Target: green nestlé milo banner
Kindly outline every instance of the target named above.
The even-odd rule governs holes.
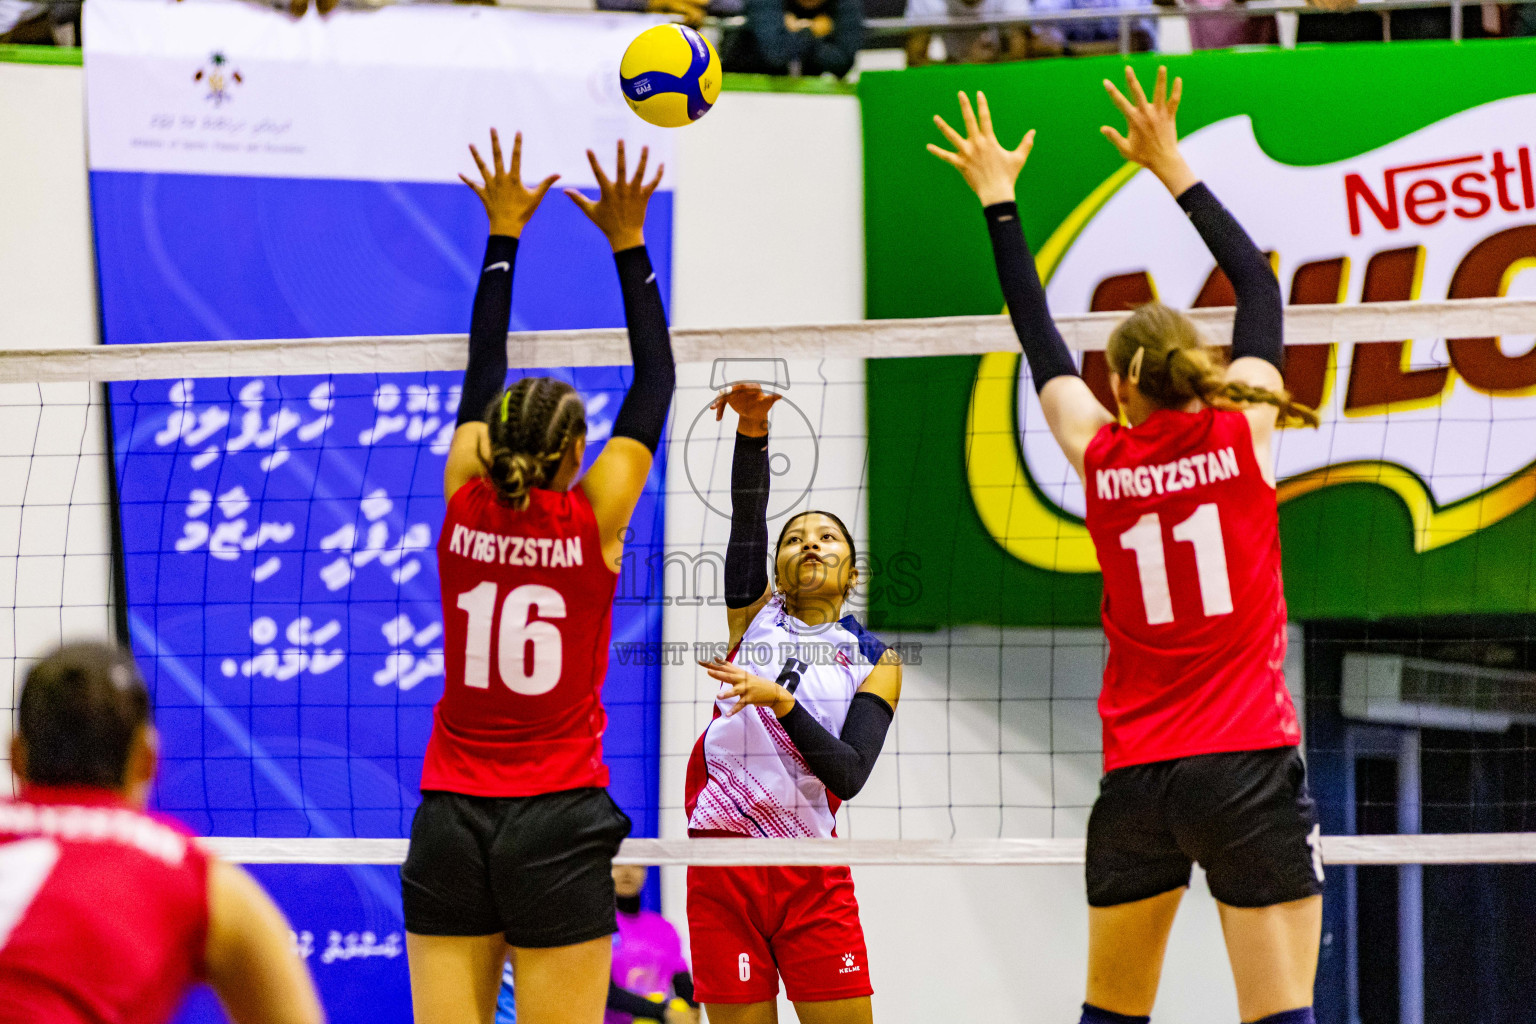
[[[1290,304],[1327,304],[1536,294],[1536,40],[1322,47],[1132,59],[1148,86],[1159,61],[1186,80],[1179,122],[1188,161],[1271,256]],[[1323,427],[1282,432],[1277,464],[1287,593],[1293,619],[1536,611],[1536,349],[1527,337],[1418,339],[1291,347],[1286,382],[1295,396],[1322,411]],[[1001,302],[979,205],[955,172],[926,153],[935,112],[957,123],[957,89],[986,90],[1001,141],[1012,146],[1029,127],[1039,134],[1018,190],[1021,215],[1057,315],[1126,308],[1156,298],[1176,307],[1229,305],[1232,292],[1190,224],[1154,177],[1122,163],[1097,129],[1120,121],[1099,82],[1121,74],[1117,58],[868,74],[862,80],[870,318],[996,313]],[[1082,488],[1050,437],[1018,352],[979,357],[871,361],[868,366],[871,536],[875,563],[901,565],[911,585],[879,589],[871,616],[885,628],[967,623],[1088,624],[1098,621],[1099,568],[1084,526]],[[1088,355],[1083,374],[1110,405],[1102,355]]]

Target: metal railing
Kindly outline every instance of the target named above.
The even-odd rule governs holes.
[[[1450,40],[1459,41],[1463,38],[1463,15],[1469,0],[1361,0],[1346,10],[1334,12],[1319,10],[1303,0],[1254,0],[1218,8],[1190,6],[1182,0],[1165,0],[1149,6],[1026,11],[1004,15],[878,18],[865,19],[865,29],[871,40],[898,39],[919,33],[1112,21],[1118,22],[1121,53],[1131,52],[1132,26],[1138,22],[1171,18],[1243,17],[1248,18],[1289,15],[1369,12],[1379,14],[1383,22],[1383,41],[1390,41],[1390,14],[1395,11],[1440,8],[1450,9]],[[583,9],[557,2],[498,0],[487,5],[527,9],[550,9],[567,13]],[[343,7],[374,8],[399,4],[451,3],[463,0],[340,0]],[[744,26],[745,17],[733,15],[705,17],[705,26],[718,30],[731,30]],[[40,5],[78,8],[79,0],[40,0]],[[1536,0],[1487,0],[1499,6],[1516,6]],[[287,5],[281,0],[252,0],[281,8]]]

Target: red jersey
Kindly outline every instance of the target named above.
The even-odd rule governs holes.
[[[1100,430],[1085,450],[1086,521],[1104,575],[1102,615],[1109,651],[1100,699],[1106,769],[1200,754],[1264,749],[1300,743],[1299,724],[1283,677],[1286,625],[1275,489],[1264,478],[1254,453],[1250,425],[1242,412],[1205,409],[1193,413],[1161,409],[1134,429],[1111,423]]]
[[[169,1020],[203,971],[208,923],[208,858],[181,830],[133,809],[109,791],[84,787],[29,787],[17,801],[0,802],[0,1024],[147,1024]]]
[[[618,576],[604,562],[596,519],[590,502],[580,485],[564,492],[534,488],[527,508],[519,511],[502,502],[488,479],[477,476],[450,498],[437,549],[444,621],[446,690],[437,705],[423,766],[422,789],[492,797],[529,796],[609,783],[601,749],[606,718],[600,694],[607,668],[612,606]]]

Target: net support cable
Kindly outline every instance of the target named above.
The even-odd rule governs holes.
[[[626,839],[614,863],[661,866],[825,865],[830,866],[1017,866],[1081,865],[1086,857],[1084,839],[841,840],[837,839],[664,839]],[[1450,834],[1327,836],[1321,838],[1323,860],[1329,865],[1432,865],[1536,863],[1536,833],[1486,833],[1482,834]],[[226,859],[245,864],[399,865],[405,859],[407,839],[299,838],[214,838],[201,841],[207,848]]]
[[[0,383],[148,380],[221,377],[463,370],[468,335],[415,336],[184,342],[62,348],[14,349],[0,352]],[[1018,343],[1008,318],[999,315],[869,321],[795,326],[678,329],[673,332],[673,349],[678,362],[707,362],[750,354],[755,358],[885,358],[1018,352]],[[1324,344],[1404,338],[1457,338],[1529,333],[1536,329],[1536,299],[1491,298],[1430,302],[1415,300],[1332,306],[1298,306],[1286,308],[1285,331],[1287,344]],[[623,328],[513,333],[508,336],[509,365],[516,367],[624,366],[630,362],[627,336]],[[1108,311],[1056,318],[1068,346],[1077,351],[1102,351],[1112,330],[1126,314]],[[1188,311],[1215,344],[1230,344],[1233,308],[1215,307]]]

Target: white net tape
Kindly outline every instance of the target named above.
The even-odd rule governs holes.
[[[1083,864],[1084,839],[877,840],[716,838],[712,839],[630,839],[625,842],[615,863],[664,866],[821,865],[877,866],[910,865],[1027,866]],[[1482,834],[1327,836],[1321,839],[1323,859],[1329,865],[1362,865],[1536,863],[1536,833],[1492,833]],[[250,864],[400,864],[404,859],[408,842],[403,839],[290,839],[214,838],[203,841],[211,850],[233,861]]]
[[[460,334],[411,337],[181,343],[0,351],[0,384],[178,379],[185,377],[365,373],[462,369],[466,338]],[[629,839],[617,860],[644,865],[1073,865],[1084,861],[1084,840],[1072,838],[961,838],[949,839],[764,840],[748,839]],[[983,316],[763,328],[679,329],[673,333],[678,362],[701,363],[727,358],[848,359],[1017,352],[1017,341],[1005,316]],[[1381,339],[1480,337],[1530,334],[1536,327],[1536,299],[1481,299],[1438,302],[1389,302],[1364,305],[1290,307],[1286,312],[1286,339],[1293,344],[1340,344]],[[1324,861],[1336,865],[1536,863],[1536,832],[1476,834],[1326,836],[1320,841]],[[303,838],[269,839],[224,837],[205,840],[210,849],[234,861],[253,864],[399,864],[408,845],[404,839]],[[621,329],[509,334],[509,361],[514,367],[626,365],[627,341]],[[1069,346],[1080,351],[1100,350],[1122,313],[1100,313],[1058,319]],[[1203,309],[1190,313],[1218,344],[1230,340],[1231,309]]]
[[[0,352],[0,383],[142,380],[253,375],[373,373],[385,368],[391,371],[461,370],[464,366],[466,335],[418,336],[168,343],[61,349],[19,349]],[[972,316],[797,326],[676,330],[672,338],[678,362],[704,362],[749,354],[755,358],[880,358],[979,354],[1017,351],[1018,344],[1009,321],[1003,316]],[[1536,324],[1536,300],[1499,298],[1434,302],[1410,301],[1341,306],[1299,306],[1286,309],[1286,336],[1288,344],[1321,344],[1388,339],[1479,337],[1529,333]],[[621,329],[511,333],[508,339],[510,365],[528,367],[625,365],[630,361],[625,331]],[[1125,317],[1123,313],[1092,313],[1056,318],[1069,347],[1079,351],[1102,350],[1113,327]],[[1230,343],[1232,309],[1206,308],[1188,313],[1218,345]]]

